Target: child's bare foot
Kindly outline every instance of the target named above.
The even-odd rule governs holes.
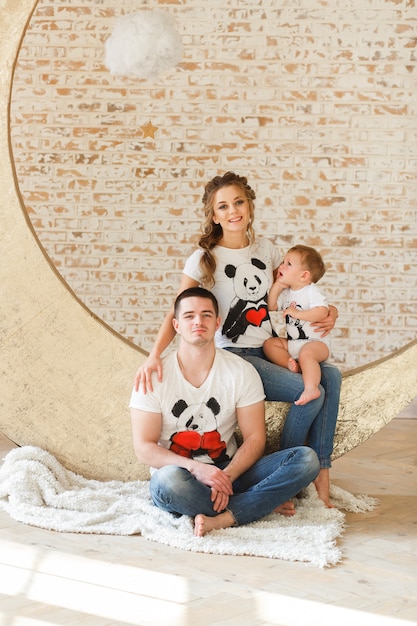
[[[306,387],[298,400],[293,403],[296,405],[304,405],[313,400],[319,397],[320,397],[320,391],[318,387],[313,386],[311,387]]]
[[[294,359],[290,357],[288,361],[288,368],[291,372],[295,373],[299,373],[301,370],[299,365],[297,361]]]
[[[296,511],[293,502],[289,501],[288,501],[275,508],[273,512],[279,514],[286,516],[291,516],[295,515]]]
[[[199,514],[195,516],[194,521],[194,535],[201,537],[203,536],[212,530],[217,530],[230,527],[235,525],[235,521],[231,513],[227,511],[225,512],[213,517],[210,517],[203,514]]]
[[[319,498],[323,501],[327,508],[334,508],[330,501],[330,485],[329,468],[322,468],[314,482]]]

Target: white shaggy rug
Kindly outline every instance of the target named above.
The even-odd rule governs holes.
[[[62,532],[125,535],[139,534],[149,540],[184,550],[225,555],[247,555],[307,562],[319,567],[334,565],[340,561],[342,552],[336,541],[344,529],[344,515],[339,509],[356,512],[371,511],[378,501],[367,496],[354,496],[339,487],[332,486],[331,497],[336,508],[328,510],[317,496],[315,488],[311,484],[295,502],[297,511],[294,517],[289,518],[274,514],[250,525],[214,531],[203,537],[194,537],[192,519],[185,516],[179,518],[160,510],[151,503],[147,481],[122,482],[118,481],[103,482],[85,478],[66,469],[49,453],[37,447],[27,446],[9,451],[0,470],[0,507],[18,522],[46,529]]]

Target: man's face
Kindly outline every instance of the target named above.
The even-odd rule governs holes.
[[[177,318],[174,318],[173,323],[175,331],[181,336],[182,340],[190,344],[200,346],[205,345],[213,341],[214,335],[220,324],[220,318],[216,316],[212,301],[207,298],[193,296],[193,297],[184,298],[180,303]]]

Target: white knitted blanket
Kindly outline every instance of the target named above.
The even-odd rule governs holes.
[[[334,565],[342,558],[341,548],[336,542],[344,528],[344,515],[339,509],[357,512],[371,511],[377,503],[376,499],[364,496],[354,496],[339,487],[333,486],[331,492],[332,501],[337,508],[327,509],[317,496],[314,486],[310,485],[300,498],[295,499],[297,514],[290,518],[274,514],[252,524],[212,532],[203,537],[194,537],[192,519],[184,516],[178,518],[155,507],[150,500],[148,481],[123,482],[119,481],[102,482],[85,478],[63,467],[53,455],[37,447],[26,446],[9,451],[0,470],[0,507],[18,522],[60,532],[129,535],[139,534],[150,540],[184,550],[225,555],[249,555],[308,562],[319,567]]]

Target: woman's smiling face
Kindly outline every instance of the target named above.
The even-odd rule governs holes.
[[[224,232],[238,232],[243,230],[246,233],[250,218],[250,209],[248,200],[246,196],[242,191],[239,186],[234,185],[230,185],[221,188],[215,193],[213,209],[214,210],[213,221],[221,226]]]

